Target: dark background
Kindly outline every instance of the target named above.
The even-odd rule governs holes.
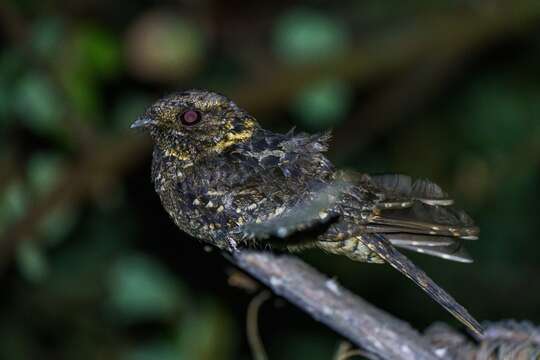
[[[467,266],[417,255],[410,256],[480,320],[525,319],[540,323],[540,170],[540,3],[534,0],[502,1],[481,0],[291,1],[97,1],[9,0],[0,2],[0,188],[0,359],[250,359],[245,329],[245,312],[253,295],[227,284],[230,266],[217,251],[205,252],[203,245],[178,231],[162,209],[150,181],[150,139],[129,130],[129,125],[151,102],[169,91],[200,87],[223,92],[257,117],[265,127],[284,132],[293,126],[310,133],[334,128],[330,157],[338,166],[372,172],[400,172],[437,181],[475,218],[482,230],[481,240],[467,245],[476,262]],[[411,283],[389,267],[354,263],[346,259],[311,251],[301,257],[374,304],[421,330],[437,320],[461,326]],[[332,359],[339,337],[285,302],[272,299],[260,309],[260,332],[271,359]]]

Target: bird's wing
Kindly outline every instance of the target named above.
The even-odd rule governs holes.
[[[237,229],[247,237],[259,239],[273,237],[284,238],[295,232],[304,230],[331,221],[335,215],[330,211],[339,200],[339,197],[347,183],[334,178],[334,168],[328,159],[322,154],[327,148],[328,134],[318,135],[296,134],[292,132],[285,134],[275,134],[267,132],[260,134],[257,139],[245,144],[236,155],[243,158],[237,163],[251,167],[245,172],[250,174],[250,178],[244,181],[242,186],[232,188],[254,187],[263,198],[256,210],[257,217]]]
[[[481,337],[483,332],[483,328],[468,312],[464,307],[457,303],[455,299],[439,286],[423,271],[415,265],[405,256],[395,249],[388,239],[379,234],[366,234],[361,237],[362,242],[372,251],[379,255],[385,261],[410,279],[461,322],[474,332],[476,336]]]
[[[246,224],[239,229],[248,237],[259,239],[263,239],[272,237],[279,238],[285,238],[296,232],[305,230],[315,226],[330,223],[336,218],[337,214],[330,211],[339,200],[340,195],[346,184],[338,181],[328,184],[326,184],[316,191],[311,191],[306,197],[297,195],[298,199],[292,201],[293,205],[290,207],[278,207],[284,211],[261,222],[252,222]]]
[[[437,185],[429,180],[421,179],[414,181],[407,175],[393,175],[365,176],[362,181],[363,185],[370,187],[377,197],[375,209],[369,217],[366,229],[368,233],[383,233],[388,240],[394,245],[404,249],[461,262],[472,262],[471,258],[466,252],[463,246],[463,240],[477,240],[479,231],[470,217],[463,211],[453,206],[453,200]]]

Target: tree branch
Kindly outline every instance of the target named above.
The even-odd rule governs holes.
[[[269,252],[250,250],[242,250],[228,256],[230,261],[269,287],[274,293],[283,297],[316,319],[334,330],[358,346],[371,352],[384,359],[410,359],[425,360],[440,359],[433,352],[429,344],[413,329],[406,323],[393,317],[363,300],[294,256],[286,255],[277,255]]]

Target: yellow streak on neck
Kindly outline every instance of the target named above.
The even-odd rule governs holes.
[[[173,149],[168,149],[164,151],[166,156],[171,156],[183,161],[190,161],[191,159],[187,153],[177,150]]]
[[[244,129],[240,132],[233,133],[228,133],[225,138],[217,143],[212,149],[216,152],[221,152],[227,148],[238,143],[245,141],[252,137],[254,130],[255,126],[255,122],[252,120],[246,120],[244,124]]]

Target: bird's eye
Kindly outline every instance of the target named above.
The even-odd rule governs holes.
[[[201,121],[201,115],[198,111],[192,110],[188,110],[181,113],[176,117],[178,118],[183,125],[190,126],[194,125]]]

